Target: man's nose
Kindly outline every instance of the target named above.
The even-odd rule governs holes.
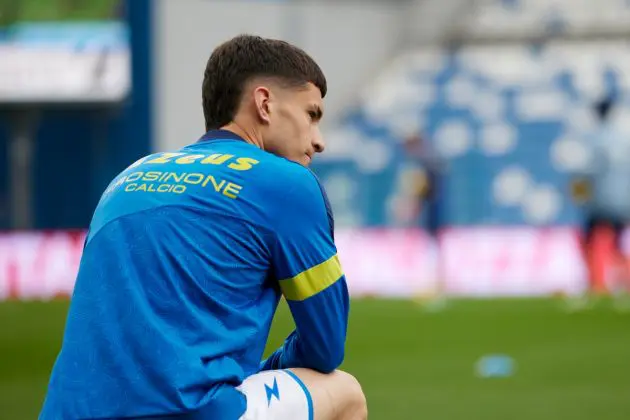
[[[313,147],[316,153],[322,153],[325,149],[325,143],[319,130],[316,131],[313,141]]]

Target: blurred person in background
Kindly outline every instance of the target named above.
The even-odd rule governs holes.
[[[308,167],[315,154],[325,150],[319,127],[327,85],[322,69],[304,51],[285,42],[242,34],[216,48],[207,62],[202,88],[206,133],[195,143],[174,152],[156,154],[142,158],[117,176],[103,194],[90,224],[68,316],[62,348],[53,369],[40,420],[69,419],[294,420],[359,420],[367,418],[366,400],[356,378],[337,369],[344,359],[350,299],[334,241],[334,221],[324,189]],[[297,327],[277,351],[261,361],[279,298],[285,297]]]
[[[442,225],[442,201],[443,197],[442,184],[442,177],[443,165],[440,159],[424,136],[420,134],[416,134],[407,138],[404,145],[406,160],[411,167],[415,168],[413,180],[418,216],[424,213],[426,216],[426,230],[433,239],[437,239],[437,237]]]
[[[409,185],[412,214],[412,220],[415,220],[415,226],[421,225],[429,236],[436,252],[436,273],[433,303],[443,302],[442,284],[443,278],[442,261],[440,247],[439,234],[443,226],[443,207],[444,201],[443,178],[445,165],[432,146],[423,134],[417,133],[407,137],[403,143],[406,178]]]
[[[591,291],[598,294],[610,291],[623,292],[620,296],[630,291],[630,272],[622,246],[622,235],[626,226],[630,220],[630,139],[617,130],[611,120],[617,104],[614,96],[610,95],[593,105],[593,109],[599,125],[594,132],[587,136],[585,144],[590,153],[591,161],[586,171],[575,178],[572,185],[572,193],[575,200],[585,206],[586,213],[582,241],[584,258],[587,265]]]

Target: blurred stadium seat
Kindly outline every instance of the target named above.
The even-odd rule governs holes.
[[[477,2],[477,7],[475,12],[470,18],[465,20],[463,27],[471,33],[478,36],[487,36],[507,34],[515,36],[523,36],[566,33],[581,33],[627,31],[630,23],[630,4],[625,0],[604,0],[600,1],[582,0],[482,0]]]
[[[329,144],[344,143],[337,151],[333,145],[331,152],[317,168],[332,194],[334,205],[346,220],[372,225],[393,224],[386,211],[374,211],[379,205],[395,198],[395,179],[400,166],[400,140],[413,129],[421,128],[450,162],[446,218],[449,224],[574,224],[580,221],[580,213],[568,195],[569,174],[583,167],[590,158],[579,142],[593,126],[594,119],[590,106],[604,93],[613,92],[621,98],[621,107],[615,115],[615,122],[623,132],[630,134],[630,47],[624,42],[594,41],[577,43],[554,42],[544,45],[524,44],[464,46],[452,51],[410,51],[398,57],[363,93],[361,103],[331,135]],[[340,188],[351,189],[352,194],[335,193]]]

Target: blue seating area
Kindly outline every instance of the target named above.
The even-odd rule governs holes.
[[[502,34],[517,35],[574,33],[626,31],[630,21],[630,2],[626,0],[483,0],[476,2],[476,7],[472,14],[464,21],[464,25],[470,34],[498,35]]]
[[[590,106],[608,92],[614,92],[622,103],[612,119],[621,132],[630,133],[630,44],[609,41],[576,44],[469,46],[456,51],[425,50],[407,53],[392,62],[362,93],[357,107],[345,118],[342,124],[326,133],[329,150],[314,167],[327,187],[340,225],[358,225],[379,226],[397,224],[394,208],[401,193],[401,173],[406,165],[401,139],[417,130],[425,134],[448,165],[444,221],[450,225],[487,224],[511,225],[528,224],[544,225],[575,224],[581,221],[581,213],[568,194],[569,181],[573,172],[584,168],[590,157],[581,142],[596,126]]]

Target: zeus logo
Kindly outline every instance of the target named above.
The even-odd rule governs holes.
[[[266,384],[265,385],[265,389],[268,402],[268,406],[270,406],[272,398],[272,397],[276,396],[274,397],[279,401],[280,399],[278,387],[276,378],[274,378],[273,385],[274,386],[270,387]]]

